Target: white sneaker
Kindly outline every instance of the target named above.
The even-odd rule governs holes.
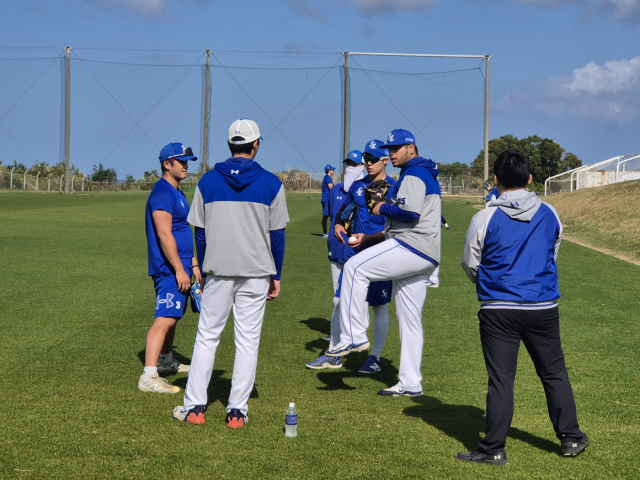
[[[180,390],[180,388],[176,386],[170,385],[165,379],[160,377],[157,374],[153,376],[146,383],[143,379],[144,374],[140,377],[138,385],[139,390],[146,392],[165,393],[178,393]]]
[[[190,365],[181,364],[178,360],[174,358],[174,359],[171,363],[166,365],[158,364],[157,367],[158,374],[164,374],[169,375],[179,373],[187,373],[190,369]]]

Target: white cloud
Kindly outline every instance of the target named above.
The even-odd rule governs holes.
[[[562,116],[566,115],[597,120],[613,121],[619,124],[624,124],[640,118],[640,56],[630,59],[606,61],[602,67],[592,62],[583,67],[574,69],[571,75],[559,77],[552,77],[544,81],[531,85],[525,89],[505,95],[494,105],[496,109],[510,111],[535,111],[555,116]]]
[[[640,22],[640,0],[600,0],[598,5],[602,8],[613,11],[613,18],[620,21],[626,21],[634,23]]]
[[[144,16],[158,14],[163,12],[169,0],[84,0],[89,4],[97,5],[106,9],[114,9],[123,8]]]

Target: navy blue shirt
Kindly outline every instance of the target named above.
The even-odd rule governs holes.
[[[336,184],[330,191],[328,198],[329,206],[329,212],[331,219],[331,223],[327,240],[328,252],[328,256],[329,260],[341,263],[344,263],[348,257],[345,252],[348,250],[352,250],[345,244],[339,242],[335,236],[335,222],[338,212],[345,202],[347,198],[347,192],[345,192],[343,183]]]
[[[175,239],[178,253],[183,265],[187,268],[191,268],[194,253],[192,232],[187,219],[189,212],[189,205],[185,196],[182,192],[175,188],[166,180],[161,178],[154,186],[149,196],[146,206],[145,221],[148,249],[148,275],[164,275],[175,274],[175,271],[161,250],[158,234],[152,217],[153,211],[162,210],[172,215],[172,233]]]

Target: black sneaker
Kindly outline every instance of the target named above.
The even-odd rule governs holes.
[[[497,465],[507,465],[508,461],[505,450],[502,450],[493,454],[485,454],[477,450],[473,451],[464,453],[458,453],[456,456],[457,459],[467,462],[472,463],[486,464]]]
[[[569,457],[576,457],[588,447],[590,443],[588,438],[585,434],[581,439],[566,439],[562,441],[561,446],[561,452],[562,456]]]

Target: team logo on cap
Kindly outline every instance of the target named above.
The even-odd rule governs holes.
[[[375,141],[371,141],[369,145],[369,148],[373,149],[377,147],[377,146]]]
[[[394,136],[393,133],[390,133],[388,136],[388,140],[386,141],[391,142],[395,141],[394,140]]]

